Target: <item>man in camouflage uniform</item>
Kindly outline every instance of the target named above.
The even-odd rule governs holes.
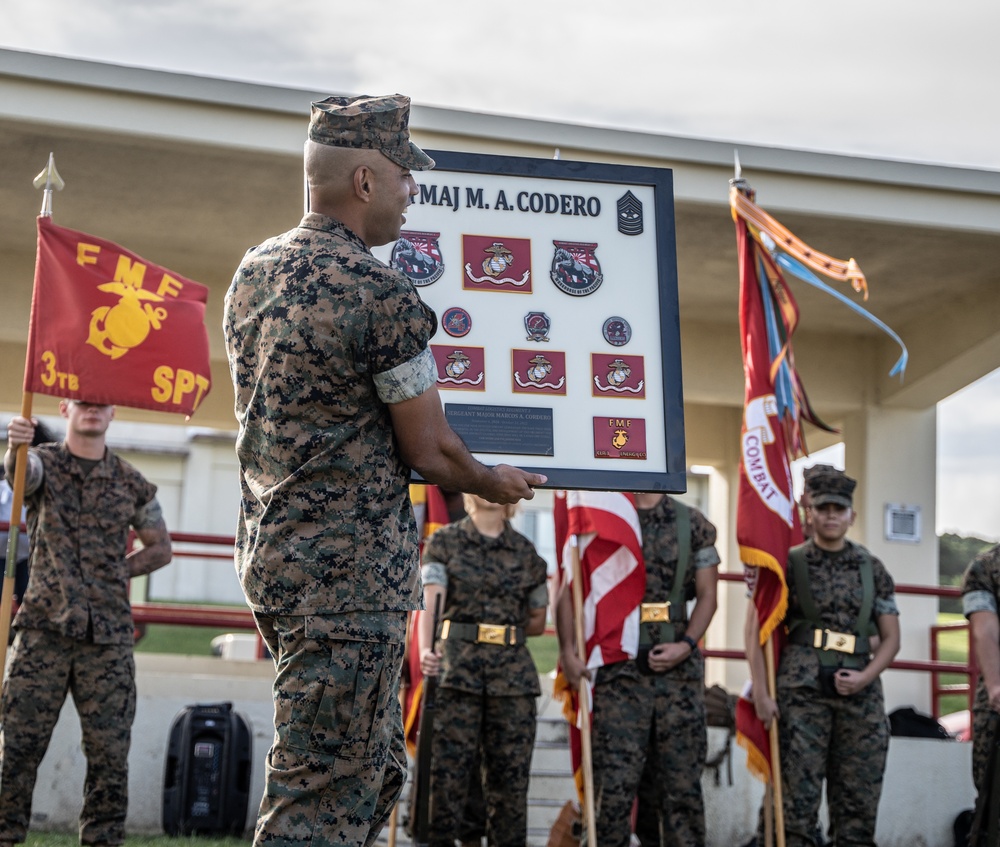
[[[777,702],[768,696],[763,652],[756,638],[747,643],[756,713],[766,726],[778,718],[786,847],[815,846],[823,779],[827,780],[830,842],[837,847],[873,844],[889,738],[880,674],[888,667],[899,648],[900,634],[893,582],[882,562],[861,546],[845,538],[855,516],[852,505],[856,482],[841,471],[825,465],[812,467],[804,479],[811,501],[812,538],[790,552],[787,573],[789,593],[785,623],[790,633],[777,670]],[[878,633],[878,646],[872,651],[872,636]],[[806,585],[800,584],[800,573],[807,574]]]
[[[996,545],[978,555],[970,564],[964,576],[962,592],[964,614],[969,619],[974,653],[980,672],[973,710],[973,776],[977,791],[983,791],[990,751],[996,741],[997,714],[1000,710],[1000,618],[997,613],[1000,599],[1000,545]],[[991,812],[996,815],[1000,813],[995,807]]]
[[[0,737],[0,846],[24,841],[30,820],[32,795],[37,772],[68,690],[79,714],[87,771],[79,829],[81,844],[118,845],[124,843],[128,795],[128,753],[135,710],[134,631],[128,597],[128,579],[157,570],[171,560],[171,544],[153,486],[137,470],[105,448],[105,438],[115,407],[73,400],[59,403],[68,424],[64,444],[50,443],[28,450],[25,487],[28,528],[31,540],[30,580],[13,625],[16,633],[2,689],[3,722]],[[7,475],[13,479],[17,447],[32,444],[36,421],[15,416],[8,425]],[[130,527],[144,546],[126,555]]]
[[[441,641],[435,646],[432,615],[423,614],[420,623],[421,670],[427,677],[439,675],[432,749],[430,847],[453,847],[456,837],[461,837],[470,784],[483,783],[486,805],[488,842],[495,847],[523,847],[526,841],[529,773],[536,726],[536,699],[540,694],[538,674],[524,637],[543,633],[548,601],[546,564],[529,540],[509,526],[510,508],[466,496],[467,518],[439,529],[425,544],[422,569],[426,606],[432,609],[440,596],[442,603]],[[477,766],[481,749],[481,771]]]
[[[416,527],[406,491],[410,468],[443,487],[475,492],[500,503],[529,497],[546,478],[503,465],[491,468],[477,463],[447,424],[436,387],[436,367],[428,344],[436,319],[407,278],[374,258],[368,248],[395,241],[417,188],[410,171],[431,168],[434,162],[408,139],[409,98],[395,97],[333,97],[313,104],[304,160],[310,209],[299,226],[248,251],[227,293],[224,331],[235,392],[242,497],[235,561],[247,600],[275,660],[275,739],[268,756],[265,792],[256,831],[256,843],[369,844],[375,839],[402,789],[405,761],[398,690],[407,612],[420,604]]]
[[[662,494],[635,494],[642,535],[646,582],[643,601],[639,659],[605,665],[595,670],[593,722],[593,761],[598,844],[602,847],[628,847],[632,806],[643,778],[652,778],[652,788],[644,786],[644,802],[648,805],[641,834],[644,846],[699,847],[706,842],[701,774],[708,746],[704,697],[704,661],[697,644],[706,631],[717,607],[717,574],[720,558],[715,547],[716,529],[701,512]],[[557,623],[560,640],[560,658],[569,683],[575,687],[584,669],[576,653],[569,585],[564,587],[558,602]],[[676,577],[681,569],[681,546],[685,547],[683,585],[675,587]],[[686,544],[679,542],[678,517],[688,526]],[[687,602],[695,601],[688,617]]]

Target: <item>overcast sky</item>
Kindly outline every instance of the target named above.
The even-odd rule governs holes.
[[[0,6],[0,46],[126,64],[344,93],[405,93],[424,104],[715,139],[1000,170],[1000,113],[995,86],[1000,78],[1000,3],[995,0],[843,0],[830,4],[804,3],[800,0],[664,2],[506,0],[503,4],[434,0],[417,3],[388,0],[130,0],[4,0]],[[938,527],[1000,539],[1000,448],[995,437],[1000,416],[1000,375],[993,375],[940,406]]]

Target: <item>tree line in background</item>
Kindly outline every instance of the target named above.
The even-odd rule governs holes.
[[[963,573],[974,557],[996,543],[976,537],[966,537],[951,533],[945,533],[939,537],[939,583],[943,586],[961,587]],[[961,598],[942,598],[940,602],[940,611],[944,613],[961,613]]]

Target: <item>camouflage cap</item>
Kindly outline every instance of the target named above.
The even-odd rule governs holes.
[[[398,165],[413,170],[426,170],[434,167],[435,162],[410,140],[408,125],[411,98],[398,94],[384,96],[332,97],[312,103],[308,137],[315,142],[331,146],[378,150]]]
[[[853,501],[853,492],[857,484],[855,480],[833,466],[820,464],[804,469],[804,479],[806,492],[810,495],[812,507],[817,508],[825,504],[832,503],[850,508]]]

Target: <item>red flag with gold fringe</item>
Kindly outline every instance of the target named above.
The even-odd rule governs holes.
[[[407,684],[403,706],[404,729],[407,748],[411,755],[415,755],[417,735],[420,722],[420,708],[423,690],[423,676],[420,668],[419,645],[417,635],[419,618],[425,612],[417,611],[410,615],[406,661]],[[438,485],[410,485],[410,495],[418,525],[421,551],[425,540],[437,530],[450,522],[446,501]]]
[[[205,286],[152,263],[110,241],[58,226],[47,216],[40,216],[24,390],[47,395],[189,415],[193,414],[210,390],[211,376],[205,313],[208,290]]]
[[[826,431],[834,431],[818,418],[811,406],[796,369],[791,340],[798,324],[799,310],[785,279],[785,273],[832,296],[897,342],[901,352],[889,375],[903,374],[909,356],[905,344],[891,328],[816,275],[847,284],[868,299],[867,279],[854,259],[838,260],[807,245],[754,202],[754,192],[740,176],[731,181],[730,204],[736,228],[740,278],[740,332],[746,382],[744,419],[741,436],[741,470],[737,509],[737,535],[741,558],[747,568],[762,643],[778,657],[785,631],[781,625],[787,606],[786,565],[788,550],[803,539],[791,484],[790,459],[808,453],[800,426],[803,419]],[[749,701],[741,700],[737,712],[737,738],[748,751],[748,766],[766,779],[770,779],[771,764],[767,737]]]
[[[793,439],[798,437],[793,384],[794,369],[788,340],[797,320],[797,307],[786,288],[780,287],[781,300],[769,283],[766,266],[743,220],[737,216],[736,223],[740,279],[740,331],[745,374],[745,408],[741,436],[741,462],[736,521],[741,560],[753,569],[750,580],[762,645],[772,636],[782,638],[781,622],[787,609],[786,561],[789,548],[802,539],[790,473],[788,428],[793,427]],[[737,739],[748,752],[748,768],[766,780],[770,779],[770,752],[766,732],[748,701],[740,700],[737,711]],[[785,377],[785,383],[775,387],[775,374]],[[774,362],[788,366],[783,371],[774,369]]]

